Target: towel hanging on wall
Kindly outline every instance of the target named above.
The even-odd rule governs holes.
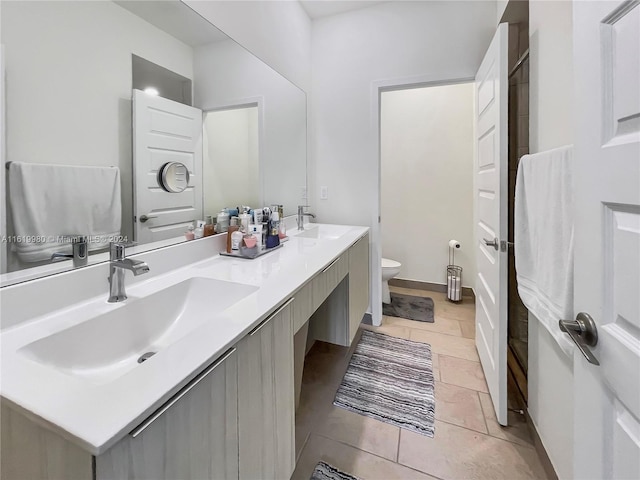
[[[9,167],[9,200],[12,224],[15,238],[22,241],[12,242],[13,248],[21,262],[35,262],[49,260],[52,253],[70,249],[62,237],[74,235],[89,235],[89,251],[106,247],[110,240],[120,235],[121,225],[121,193],[119,168],[113,167],[101,167],[54,165],[19,162],[10,162]]]

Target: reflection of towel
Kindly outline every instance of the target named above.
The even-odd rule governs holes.
[[[76,235],[89,235],[89,250],[95,250],[106,246],[113,237],[119,235],[121,224],[121,201],[119,169],[114,167],[87,167],[11,162],[9,169],[9,192],[11,211],[15,237],[14,248],[20,260],[24,262],[34,262],[50,259],[52,253],[62,251],[70,254],[70,239],[60,237]]]
[[[572,355],[573,345],[568,336],[560,331],[558,324],[559,319],[573,320],[573,242],[572,146],[567,146],[541,153],[523,156],[518,167],[515,195],[515,261],[519,294],[526,307],[547,329],[567,354]]]

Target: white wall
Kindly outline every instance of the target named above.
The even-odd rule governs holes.
[[[572,66],[572,3],[567,1],[530,1],[530,148],[533,153],[564,145],[573,143],[573,127],[571,102],[573,81]],[[528,371],[529,398],[528,410],[559,478],[573,478],[573,362],[559,348],[551,336],[530,313],[529,320],[529,366]]]
[[[233,208],[241,205],[260,206],[260,195],[258,153],[258,107],[247,107],[238,109],[209,112],[205,117],[203,129],[205,133],[203,143],[204,210],[206,215],[215,215],[223,208],[228,207]]]
[[[371,269],[373,279],[380,277],[377,215],[379,211],[379,167],[376,110],[374,102],[376,85],[385,80],[387,85],[415,82],[473,78],[495,30],[496,1],[478,1],[464,2],[432,1],[426,2],[391,2],[316,20],[312,26],[312,79],[310,127],[310,203],[321,222],[372,226]],[[372,281],[372,303],[374,322],[381,313],[381,294],[378,282]],[[319,200],[319,186],[328,186],[328,200]]]
[[[446,266],[448,262],[448,241],[453,238],[461,242],[462,248],[455,251],[455,263],[463,267],[463,285],[473,285],[476,269],[473,242],[473,229],[474,83],[461,84],[392,91],[382,93],[381,123],[382,255],[403,263],[398,278],[442,284],[446,283]]]
[[[572,6],[570,1],[547,1],[535,0],[530,2],[530,39],[530,148],[533,153],[572,143],[573,114],[572,105],[573,92],[572,31]]]
[[[294,214],[298,204],[303,203],[302,189],[306,183],[306,97],[303,91],[293,85],[278,73],[232,41],[228,40],[196,48],[194,63],[195,78],[194,91],[194,103],[204,110],[216,110],[233,106],[258,103],[259,116],[259,151],[263,196],[262,200],[266,206],[275,203],[284,205],[286,215]]]
[[[214,25],[303,90],[308,91],[311,83],[311,57],[310,53],[311,37],[311,21],[298,1],[277,1],[273,0],[251,1],[224,1],[182,0]]]
[[[5,46],[7,85],[7,117],[6,160],[77,165],[120,166],[122,179],[123,217],[123,233],[132,239],[132,170],[131,121],[132,53],[192,79],[193,52],[191,48],[115,4],[110,2],[2,2],[2,42]]]

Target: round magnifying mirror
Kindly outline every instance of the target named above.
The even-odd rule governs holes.
[[[188,187],[189,181],[189,172],[187,167],[183,163],[177,162],[168,162],[161,167],[158,178],[160,186],[166,191],[172,193],[181,193]]]

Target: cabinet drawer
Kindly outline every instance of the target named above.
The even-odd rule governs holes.
[[[312,303],[314,311],[322,304],[340,282],[347,274],[349,267],[348,254],[346,251],[345,253],[326,266],[311,282],[312,288]]]
[[[193,480],[204,478],[238,478],[238,466],[237,353],[232,349],[207,368],[168,401],[131,433],[95,460],[95,480],[117,480],[121,479],[140,480],[169,480],[178,478]]]
[[[310,281],[297,291],[294,295],[294,300],[292,306],[292,314],[293,334],[297,333],[300,329],[307,321],[311,316],[315,310],[313,304],[312,285],[313,281]]]

